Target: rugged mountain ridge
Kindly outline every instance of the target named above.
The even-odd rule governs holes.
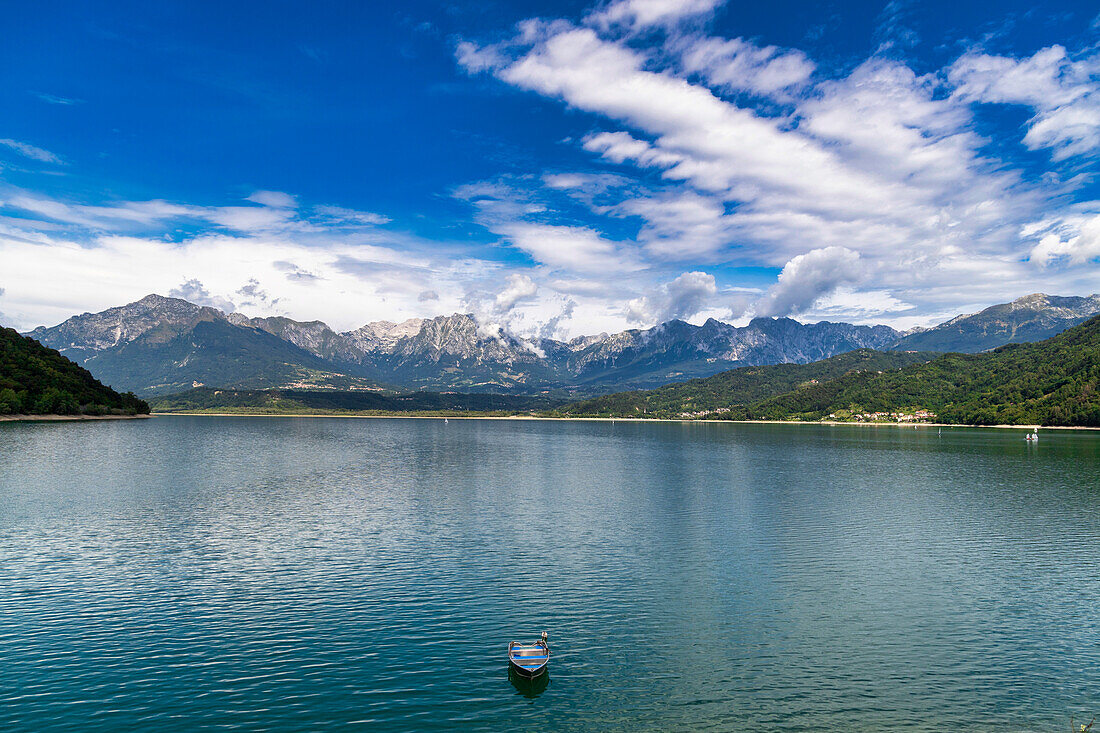
[[[955,319],[929,330],[903,335],[889,327],[823,322],[808,325],[789,318],[758,318],[741,327],[711,319],[699,326],[675,319],[650,328],[557,341],[550,339],[527,340],[501,331],[489,331],[469,313],[395,322],[377,321],[341,334],[320,321],[302,322],[283,317],[252,318],[157,295],[99,313],[76,316],[55,327],[34,329],[29,335],[73,359],[113,386],[147,395],[165,394],[202,385],[246,389],[269,388],[421,389],[473,392],[534,393],[560,390],[577,395],[652,388],[672,382],[708,376],[734,368],[785,363],[806,364],[858,349],[975,352],[1013,341],[1038,340],[1075,325],[1100,309],[1100,297],[1066,298],[1037,294]]]
[[[649,329],[637,329],[562,342],[549,339],[525,340],[504,332],[489,332],[469,313],[394,323],[377,321],[341,334],[319,321],[299,322],[285,317],[252,318],[153,294],[136,302],[99,313],[76,316],[53,328],[37,328],[29,334],[43,343],[63,351],[112,384],[144,394],[162,394],[202,385],[239,388],[340,386],[366,388],[390,385],[403,388],[517,393],[557,390],[604,392],[629,386],[650,387],[678,379],[708,375],[736,366],[813,361],[857,348],[885,348],[900,335],[889,327],[823,323],[808,325],[789,319],[757,319],[742,328],[711,319],[700,327],[676,319]]]
[[[994,305],[977,313],[960,315],[936,327],[909,334],[898,341],[894,348],[905,350],[922,350],[948,352],[976,353],[989,350],[1008,343],[1025,343],[1039,341],[1051,337],[1100,314],[1100,293],[1084,297],[1065,297],[1034,293],[1004,304]]]

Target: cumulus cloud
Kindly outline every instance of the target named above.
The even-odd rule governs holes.
[[[497,312],[502,313],[508,312],[520,301],[533,297],[537,292],[537,286],[529,276],[521,273],[514,273],[508,276],[505,288],[497,294],[494,302]]]
[[[277,304],[280,298],[270,296],[257,279],[251,277],[247,283],[236,291],[236,294],[241,296],[240,307],[250,307],[261,306],[270,308]]]
[[[859,254],[847,248],[834,246],[812,250],[793,258],[783,267],[777,282],[756,305],[756,314],[762,316],[786,316],[803,312],[809,309],[821,298],[834,292],[840,287],[858,282],[863,273]]]
[[[11,139],[0,139],[0,145],[10,148],[22,156],[41,162],[56,164],[60,164],[64,162],[59,156],[45,149],[23,142]]]
[[[200,280],[192,278],[183,282],[169,291],[168,296],[185,300],[198,305],[212,307],[228,313],[236,311],[236,305],[226,298],[211,294]]]
[[[660,287],[652,294],[633,299],[627,305],[629,318],[635,322],[645,324],[659,323],[672,319],[686,320],[709,307],[718,290],[714,276],[704,272],[697,271],[684,273]]]
[[[1060,262],[1078,265],[1100,259],[1100,214],[1089,217],[1078,217],[1067,223],[1063,223],[1057,230],[1045,234],[1030,252],[1030,260],[1044,268]]]
[[[425,290],[420,292],[417,298],[418,302],[427,302],[438,301],[439,297],[438,293],[432,290]]]

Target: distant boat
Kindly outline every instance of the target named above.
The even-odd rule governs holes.
[[[1024,439],[1030,442],[1035,442],[1039,440],[1037,428],[1035,428],[1032,433],[1026,435]]]
[[[547,670],[550,653],[548,644],[547,633],[543,632],[541,638],[532,644],[523,644],[514,641],[509,644],[508,651],[509,660],[511,667],[518,675],[528,678],[534,678],[544,674]]]

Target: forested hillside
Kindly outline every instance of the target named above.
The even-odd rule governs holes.
[[[751,419],[819,419],[833,415],[844,418],[859,414],[925,409],[935,413],[938,421],[967,424],[1036,424],[1066,426],[1100,426],[1100,316],[1043,342],[1004,345],[993,351],[977,355],[945,354],[925,364],[895,372],[879,374],[851,374],[832,381],[806,387],[731,411],[730,416]]]
[[[0,414],[130,415],[150,412],[147,404],[131,394],[120,394],[100,383],[88,371],[31,338],[22,336],[13,329],[0,328]]]
[[[1100,316],[1042,342],[1006,345],[982,354],[943,354],[930,359],[931,354],[859,351],[807,365],[785,365],[737,370],[652,391],[622,393],[568,405],[557,412],[568,415],[660,417],[704,417],[716,419],[843,420],[881,420],[912,419],[967,424],[1038,424],[1060,426],[1100,426]]]
[[[837,378],[854,371],[873,372],[898,369],[931,360],[936,354],[905,352],[881,352],[868,349],[860,349],[808,364],[782,364],[767,366],[738,368],[705,378],[676,383],[652,390],[623,392],[570,404],[557,411],[562,416],[636,417],[680,417],[686,414],[696,416],[741,405],[745,405],[788,392],[804,385],[810,385]]]
[[[454,414],[470,412],[485,413],[503,412],[512,413],[548,408],[560,403],[543,397],[468,393],[415,392],[394,394],[376,391],[300,390],[231,390],[207,388],[198,388],[182,393],[153,399],[153,408],[158,412],[216,412],[262,414],[349,413],[377,414],[423,412]]]

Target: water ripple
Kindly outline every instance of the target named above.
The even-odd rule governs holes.
[[[136,424],[0,425],[0,728],[6,730],[314,730],[343,729],[888,731],[1053,730],[1100,711],[1100,634],[1095,599],[1100,596],[1100,436],[1059,432],[1030,447],[1015,432],[677,424],[172,418]],[[546,689],[514,688],[503,660],[507,640],[530,637],[549,629],[554,653]]]

